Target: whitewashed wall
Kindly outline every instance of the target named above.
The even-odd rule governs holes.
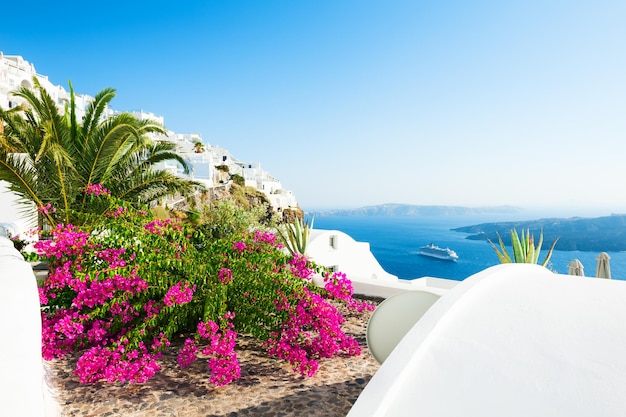
[[[7,185],[4,181],[0,181],[0,224],[9,224],[14,225],[14,232],[11,234],[22,234],[37,226],[37,214],[36,209],[33,204],[31,209],[25,212],[25,207],[17,202],[17,196],[8,189]]]

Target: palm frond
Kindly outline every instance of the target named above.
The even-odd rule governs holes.
[[[168,196],[173,196],[179,194],[187,194],[193,191],[194,189],[204,187],[199,183],[187,180],[165,171],[159,171],[148,170],[144,171],[140,171],[131,177],[127,178],[116,191],[118,196],[123,200],[140,203],[149,203]]]
[[[6,181],[9,185],[9,189],[18,197],[18,203],[27,206],[27,209],[32,209],[33,202],[37,206],[43,206],[48,200],[39,193],[39,183],[37,173],[30,160],[28,160],[26,155],[22,154],[4,154],[0,159],[0,180]],[[44,214],[51,225],[56,223],[49,214]]]
[[[89,136],[89,132],[95,132],[99,123],[103,118],[103,114],[111,100],[115,97],[115,89],[111,88],[105,88],[96,94],[93,101],[88,105],[82,121],[82,137],[85,138]]]
[[[51,202],[57,209],[56,217],[65,216],[62,220],[67,222],[70,214],[89,209],[85,189],[87,185],[101,183],[115,196],[131,202],[150,202],[165,196],[189,192],[202,187],[199,183],[183,179],[168,172],[155,170],[155,166],[165,161],[175,161],[188,174],[191,170],[191,164],[178,153],[174,143],[151,140],[150,134],[166,134],[165,128],[160,124],[150,120],[139,120],[130,113],[121,113],[105,118],[107,106],[115,95],[115,89],[108,88],[99,92],[88,106],[84,117],[79,121],[77,116],[76,97],[70,82],[70,101],[61,111],[51,96],[41,85],[37,79],[33,79],[34,88],[19,87],[14,94],[23,99],[26,104],[19,108],[5,111],[0,108],[0,119],[3,128],[0,134],[0,157],[6,168],[0,168],[0,179],[5,179],[22,199],[32,201],[40,207]],[[8,157],[17,153],[20,157]]]

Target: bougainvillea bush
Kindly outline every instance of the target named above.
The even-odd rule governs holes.
[[[237,336],[241,334],[251,335],[263,341],[269,355],[288,361],[298,373],[311,376],[316,372],[318,359],[342,353],[352,355],[360,354],[359,344],[340,329],[344,318],[336,307],[336,300],[355,310],[372,309],[371,305],[353,300],[351,282],[341,273],[324,273],[325,289],[311,283],[312,276],[323,271],[304,256],[285,254],[273,233],[258,230],[216,239],[207,238],[201,230],[174,220],[155,220],[146,212],[112,201],[106,214],[86,222],[89,226],[58,225],[51,231],[52,239],[38,242],[35,249],[50,262],[50,273],[40,291],[43,327],[43,355],[45,359],[61,358],[71,352],[80,352],[75,372],[83,384],[99,381],[142,383],[159,371],[158,359],[175,335],[187,335],[177,361],[182,368],[190,365],[201,353],[206,357],[211,383],[225,385],[239,377],[240,370],[236,354]],[[111,199],[107,193],[93,194],[93,190],[87,190],[93,198]]]

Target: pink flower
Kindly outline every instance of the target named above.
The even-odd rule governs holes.
[[[198,325],[198,332],[202,339],[207,339],[210,343],[200,351],[208,357],[207,365],[211,373],[210,382],[218,386],[225,385],[240,377],[240,367],[235,350],[237,333],[233,329],[233,324],[227,321],[226,329],[220,329],[217,323],[210,321],[207,322],[200,322]],[[233,313],[227,312],[224,317],[225,320],[230,320],[235,317]]]
[[[223,268],[219,271],[218,275],[218,279],[219,277],[221,283],[226,284],[231,283],[233,278],[232,271],[227,268]]]
[[[191,365],[197,358],[197,353],[198,349],[195,340],[190,338],[187,338],[184,343],[183,347],[179,353],[177,360],[180,367],[185,368]]]
[[[238,241],[233,243],[233,250],[237,250],[239,253],[243,253],[246,247],[246,245],[244,242]]]
[[[144,310],[146,313],[146,319],[150,319],[158,315],[160,311],[160,308],[154,300],[148,300],[148,302],[143,306]]]
[[[170,342],[168,338],[161,332],[160,332],[158,336],[159,337],[154,338],[151,347],[151,349],[156,350],[160,350],[164,347],[166,346],[170,346]]]
[[[79,378],[81,383],[93,383],[102,380],[109,382],[120,382],[141,383],[145,382],[161,369],[156,360],[160,355],[148,353],[144,343],[140,343],[138,348],[125,353],[124,345],[120,344],[115,347],[107,348],[99,346],[93,347],[86,351],[79,359],[76,366],[75,373]]]
[[[109,211],[108,214],[110,217],[115,218],[119,217],[120,216],[128,211],[127,209],[121,206],[119,207],[113,211]]]
[[[289,263],[293,275],[307,280],[310,280],[315,271],[309,267],[309,262],[308,258],[304,255],[294,254]]]
[[[39,205],[38,207],[38,211],[43,214],[47,215],[56,212],[56,208],[52,207],[50,203],[49,203],[45,205]]]
[[[85,193],[89,195],[93,195],[97,196],[104,195],[111,195],[110,191],[105,188],[104,188],[102,184],[88,184],[85,188]]]
[[[373,304],[365,302],[360,302],[353,299],[353,287],[351,282],[347,277],[345,273],[339,272],[335,272],[331,274],[327,274],[324,278],[325,284],[325,290],[329,293],[331,297],[346,302],[349,309],[361,312],[365,310],[373,311],[375,307]]]
[[[277,237],[275,234],[268,232],[255,231],[253,235],[253,241],[256,242],[267,243],[273,246],[275,246],[277,241]]]
[[[38,287],[39,297],[41,307],[42,306],[46,305],[49,301],[46,295],[46,293],[42,287]]]
[[[340,352],[352,355],[360,355],[360,347],[357,341],[344,333],[341,329],[341,325],[345,320],[336,307],[330,304],[319,295],[304,289],[296,305],[277,305],[277,309],[287,311],[290,316],[283,324],[280,332],[273,332],[266,342],[269,354],[286,360],[292,365],[294,370],[304,376],[311,376],[315,374],[318,365],[315,358],[322,357],[331,357]]]
[[[189,283],[178,282],[178,283],[171,287],[168,291],[164,298],[164,304],[168,306],[172,306],[176,304],[181,305],[185,304],[191,301],[196,288],[196,286],[189,287]]]
[[[183,229],[179,224],[179,220],[165,219],[167,220],[155,220],[146,224],[144,228],[151,233],[159,235],[163,235],[166,229],[170,229],[178,231]]]
[[[39,254],[51,258],[61,259],[65,256],[73,256],[81,254],[84,252],[89,236],[88,234],[79,230],[74,225],[67,225],[59,224],[52,232],[53,239],[49,240],[41,240],[35,243],[34,247]]]

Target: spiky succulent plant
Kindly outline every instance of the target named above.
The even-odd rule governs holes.
[[[509,254],[499,233],[496,231],[499,241],[499,248],[490,240],[488,240],[491,245],[494,249],[501,263],[529,263],[538,264],[539,256],[543,242],[543,231],[541,231],[537,245],[534,244],[534,237],[527,228],[526,232],[523,229],[520,237],[515,229],[511,229],[511,240],[513,257]],[[558,239],[558,237],[553,243],[541,265],[546,266],[550,259]]]
[[[312,218],[310,224],[302,219],[298,217],[293,222],[285,224],[278,229],[278,234],[283,243],[290,253],[304,255],[307,247],[311,231],[313,227],[313,220]]]

